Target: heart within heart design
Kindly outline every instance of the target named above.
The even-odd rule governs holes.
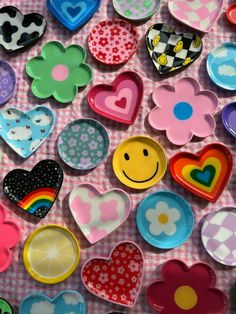
[[[88,240],[92,244],[96,243],[119,227],[128,217],[131,211],[131,201],[129,195],[121,189],[114,189],[101,194],[93,185],[87,184],[80,184],[71,191],[69,199],[70,210],[76,222],[84,235]]]
[[[99,114],[112,120],[127,124],[133,124],[140,108],[143,94],[143,83],[141,77],[137,73],[130,71],[126,71],[128,72],[123,72],[117,76],[111,85],[104,84],[96,85],[92,87],[87,96],[88,102],[90,106],[93,110]]]
[[[44,218],[47,214],[53,205],[56,199],[61,187],[63,180],[63,172],[61,168],[58,163],[53,160],[41,160],[30,172],[22,169],[17,169],[13,170],[6,175],[3,181],[3,190],[8,199],[14,203],[19,207],[26,212],[39,218]]]
[[[189,65],[195,61],[200,55],[202,51],[203,45],[201,38],[195,34],[191,33],[177,34],[172,27],[167,24],[158,23],[150,27],[146,34],[146,44],[150,57],[158,72],[161,74],[169,73],[182,68]]]
[[[210,31],[220,16],[223,7],[224,1],[222,0],[207,0],[209,1],[201,0],[194,0],[190,1],[182,0],[169,0],[168,5],[169,10],[173,17],[174,17],[181,22],[191,27],[206,33]]]
[[[125,241],[117,245],[113,250],[109,258],[108,259],[102,258],[95,258],[90,260],[86,263],[84,265],[81,272],[82,280],[86,288],[93,294],[107,301],[127,307],[134,307],[138,297],[142,282],[144,270],[144,258],[141,250],[134,242]]]
[[[15,108],[8,108],[0,112],[0,134],[4,141],[19,155],[24,158],[27,158],[31,155],[40,147],[50,134],[54,128],[55,122],[55,116],[53,112],[48,108],[43,106],[38,106],[27,112],[23,112]]]
[[[193,179],[194,180],[199,183],[208,187],[210,187],[212,183],[216,173],[215,167],[211,165],[209,165],[205,167],[204,168],[202,171],[197,169],[192,170],[190,174],[190,175]]]
[[[170,164],[170,172],[175,181],[191,192],[211,202],[215,202],[220,196],[224,189],[224,188],[228,181],[232,170],[232,165],[233,163],[231,154],[227,147],[220,143],[214,143],[205,146],[202,150],[195,155],[187,152],[181,152],[172,157]]]

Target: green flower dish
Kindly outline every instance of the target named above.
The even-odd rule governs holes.
[[[72,45],[65,48],[60,42],[52,41],[44,45],[41,51],[41,55],[33,58],[28,61],[26,65],[26,73],[33,79],[31,89],[34,96],[43,99],[53,96],[58,102],[67,103],[74,100],[78,92],[78,87],[83,87],[89,84],[93,76],[91,67],[85,63],[86,53],[83,47],[76,45]]]

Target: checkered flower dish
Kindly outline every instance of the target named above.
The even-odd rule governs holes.
[[[221,291],[215,288],[216,282],[216,276],[214,271],[211,267],[204,263],[198,263],[189,268],[186,264],[179,260],[170,260],[165,263],[161,270],[162,280],[154,282],[148,289],[147,294],[148,303],[151,307],[160,314],[224,314],[227,310],[227,298]]]
[[[166,130],[166,135],[169,141],[176,145],[184,145],[189,142],[190,142],[194,135],[201,138],[204,138],[210,135],[214,132],[216,125],[215,119],[213,118],[213,114],[216,110],[218,106],[218,99],[215,94],[207,90],[201,92],[199,84],[196,80],[186,77],[179,80],[174,87],[170,85],[166,84],[160,86],[152,93],[153,100],[156,106],[150,113],[148,117],[148,121],[153,128],[157,130]]]
[[[92,70],[88,65],[84,63],[86,56],[84,48],[78,45],[71,45],[66,48],[59,42],[53,41],[45,44],[41,51],[41,55],[31,59],[26,65],[26,72],[33,80],[31,87],[32,92],[36,97],[44,99],[53,96],[58,101],[62,103],[67,103],[74,100],[78,92],[78,87],[83,87],[90,83],[92,76]]]

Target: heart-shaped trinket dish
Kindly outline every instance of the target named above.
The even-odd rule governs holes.
[[[202,41],[200,37],[193,33],[188,33],[178,34],[173,30],[175,29],[167,24],[159,23],[150,27],[146,34],[146,43],[147,49],[152,61],[156,68],[159,74],[169,73],[187,66],[194,62],[200,55],[202,51],[203,45]]]
[[[89,105],[94,111],[103,116],[115,121],[126,124],[133,124],[137,116],[141,104],[143,93],[143,82],[140,76],[136,73],[132,71],[127,71],[119,74],[111,84],[112,85],[105,84],[101,84],[93,86],[90,90],[87,97]]]
[[[207,0],[209,1],[201,0],[193,0],[189,1],[183,0],[168,0],[168,6],[169,10],[173,17],[179,21],[193,28],[205,33],[208,33],[212,28],[219,18],[224,4],[224,0]]]
[[[80,184],[71,191],[69,199],[70,210],[77,224],[88,241],[93,244],[99,241],[112,232],[124,223],[128,217],[131,211],[131,199],[127,193],[120,189],[113,189],[101,194],[96,188],[96,187],[90,184]]]
[[[52,15],[62,24],[67,28],[72,31],[85,25],[93,16],[99,8],[102,0],[47,0],[47,6]]]
[[[27,112],[24,112],[14,107],[9,108],[5,109],[0,112],[0,135],[7,144],[19,155],[23,158],[27,158],[31,155],[41,146],[51,133],[54,127],[55,123],[55,114],[48,108],[44,106],[38,106]]]
[[[233,160],[230,152],[227,147],[220,143],[213,143],[205,146],[201,151],[196,154],[194,154],[187,152],[182,152],[178,153],[171,158],[170,163],[170,172],[175,181],[194,194],[211,202],[216,202],[223,191],[229,179],[232,169]]]
[[[24,15],[17,8],[13,6],[5,6],[0,9],[0,47],[7,53],[19,50],[27,47],[31,45],[43,36],[47,26],[46,19],[41,15],[37,13],[32,13]]]
[[[74,290],[64,290],[56,295],[53,299],[49,298],[46,294],[36,292],[29,295],[25,297],[22,301],[20,305],[19,314],[29,314],[40,313],[63,314],[67,313],[86,314],[86,305],[84,299],[81,294]]]
[[[142,252],[138,245],[133,242],[128,241],[124,241],[115,246],[108,258],[99,258],[101,257],[94,258],[86,262],[83,267],[81,273],[83,283],[88,290],[90,292],[96,296],[113,303],[131,308],[135,306],[141,288],[144,270],[144,257]]]
[[[22,169],[15,169],[9,172],[5,177],[3,181],[3,190],[7,198],[23,210],[28,213],[39,218],[44,218],[47,214],[53,205],[56,199],[61,187],[63,180],[63,172],[60,166],[57,162],[53,160],[45,159],[36,164],[33,169],[29,171]]]

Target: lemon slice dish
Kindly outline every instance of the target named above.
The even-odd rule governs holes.
[[[37,281],[48,284],[55,284],[65,280],[74,272],[78,264],[80,257],[80,250],[78,242],[76,238],[72,232],[66,228],[59,225],[49,224],[51,225],[46,225],[35,230],[26,241],[23,254],[24,265],[28,273]]]

